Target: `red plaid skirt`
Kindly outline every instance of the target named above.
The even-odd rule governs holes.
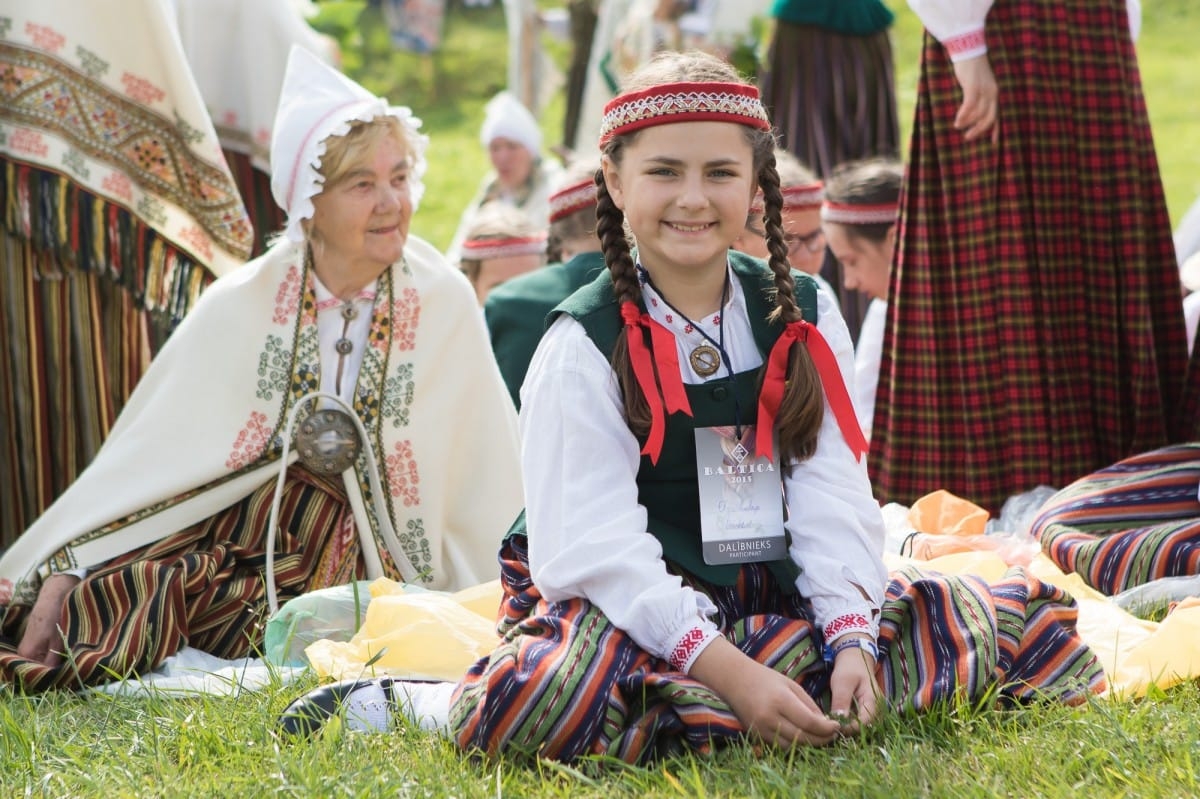
[[[907,503],[935,489],[947,489],[995,512],[1007,496],[1045,484],[1059,486],[1125,457],[1189,438],[1194,421],[1180,418],[1187,356],[1177,264],[1124,0],[999,0],[989,14],[986,31],[990,59],[999,85],[1000,141],[965,144],[952,122],[962,98],[942,45],[926,35],[906,186],[903,194],[870,461],[879,500]]]

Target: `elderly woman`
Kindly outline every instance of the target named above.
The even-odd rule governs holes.
[[[186,644],[225,658],[248,655],[259,642],[264,609],[275,601],[358,577],[389,576],[440,589],[458,589],[496,576],[495,548],[521,505],[514,412],[492,358],[474,295],[466,280],[429,245],[408,234],[410,218],[421,195],[425,141],[408,109],[389,106],[302,50],[291,51],[272,143],[272,189],[289,218],[282,239],[265,254],[213,284],[154,361],[94,462],[0,560],[0,678],[29,690],[93,683],[153,668]]]

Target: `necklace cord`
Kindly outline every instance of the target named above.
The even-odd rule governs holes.
[[[727,273],[723,284],[717,323],[718,329],[718,339],[713,339],[711,335],[672,304],[656,286],[647,270],[639,264],[638,269],[646,284],[655,292],[665,305],[708,342],[716,347],[721,363],[726,367],[728,380],[733,394],[735,432],[740,441],[742,430],[740,405],[736,391],[733,391],[733,371],[732,360],[724,346],[724,329],[725,307],[728,301],[730,290],[730,281]]]

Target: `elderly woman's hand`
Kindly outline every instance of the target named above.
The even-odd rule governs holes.
[[[963,100],[954,120],[955,128],[963,132],[965,141],[974,141],[989,135],[993,143],[997,143],[999,134],[998,117],[998,87],[986,53],[979,56],[954,62],[955,75],[963,94]]]
[[[21,657],[55,667],[61,664],[63,658],[61,637],[58,628],[67,596],[81,580],[77,576],[66,574],[53,574],[44,581],[26,624],[25,631],[18,646],[17,654]]]

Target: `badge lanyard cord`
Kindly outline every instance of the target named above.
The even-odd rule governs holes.
[[[324,400],[334,403],[350,417],[362,442],[373,505],[379,530],[405,582],[419,581],[419,574],[403,550],[391,522],[389,513],[383,502],[383,493],[376,460],[365,426],[349,404],[339,396],[320,391],[314,391],[306,394],[297,401],[291,410],[284,430],[279,472],[273,495],[267,530],[265,575],[268,604],[272,615],[279,610],[274,571],[275,545],[278,521],[293,432],[300,411],[312,400]],[[359,531],[364,559],[373,564],[377,572],[382,573],[382,567],[368,527]],[[355,471],[352,464],[343,474],[343,478]]]
[[[655,292],[665,305],[708,342],[716,348],[722,363],[726,368],[732,394],[735,426],[737,440],[741,440],[742,434],[740,406],[737,393],[733,385],[733,374],[732,361],[724,346],[724,329],[725,307],[728,300],[730,285],[728,275],[724,279],[720,304],[718,327],[718,339],[715,339],[700,326],[676,308],[654,284],[648,271],[639,264],[638,269],[645,283]]]

